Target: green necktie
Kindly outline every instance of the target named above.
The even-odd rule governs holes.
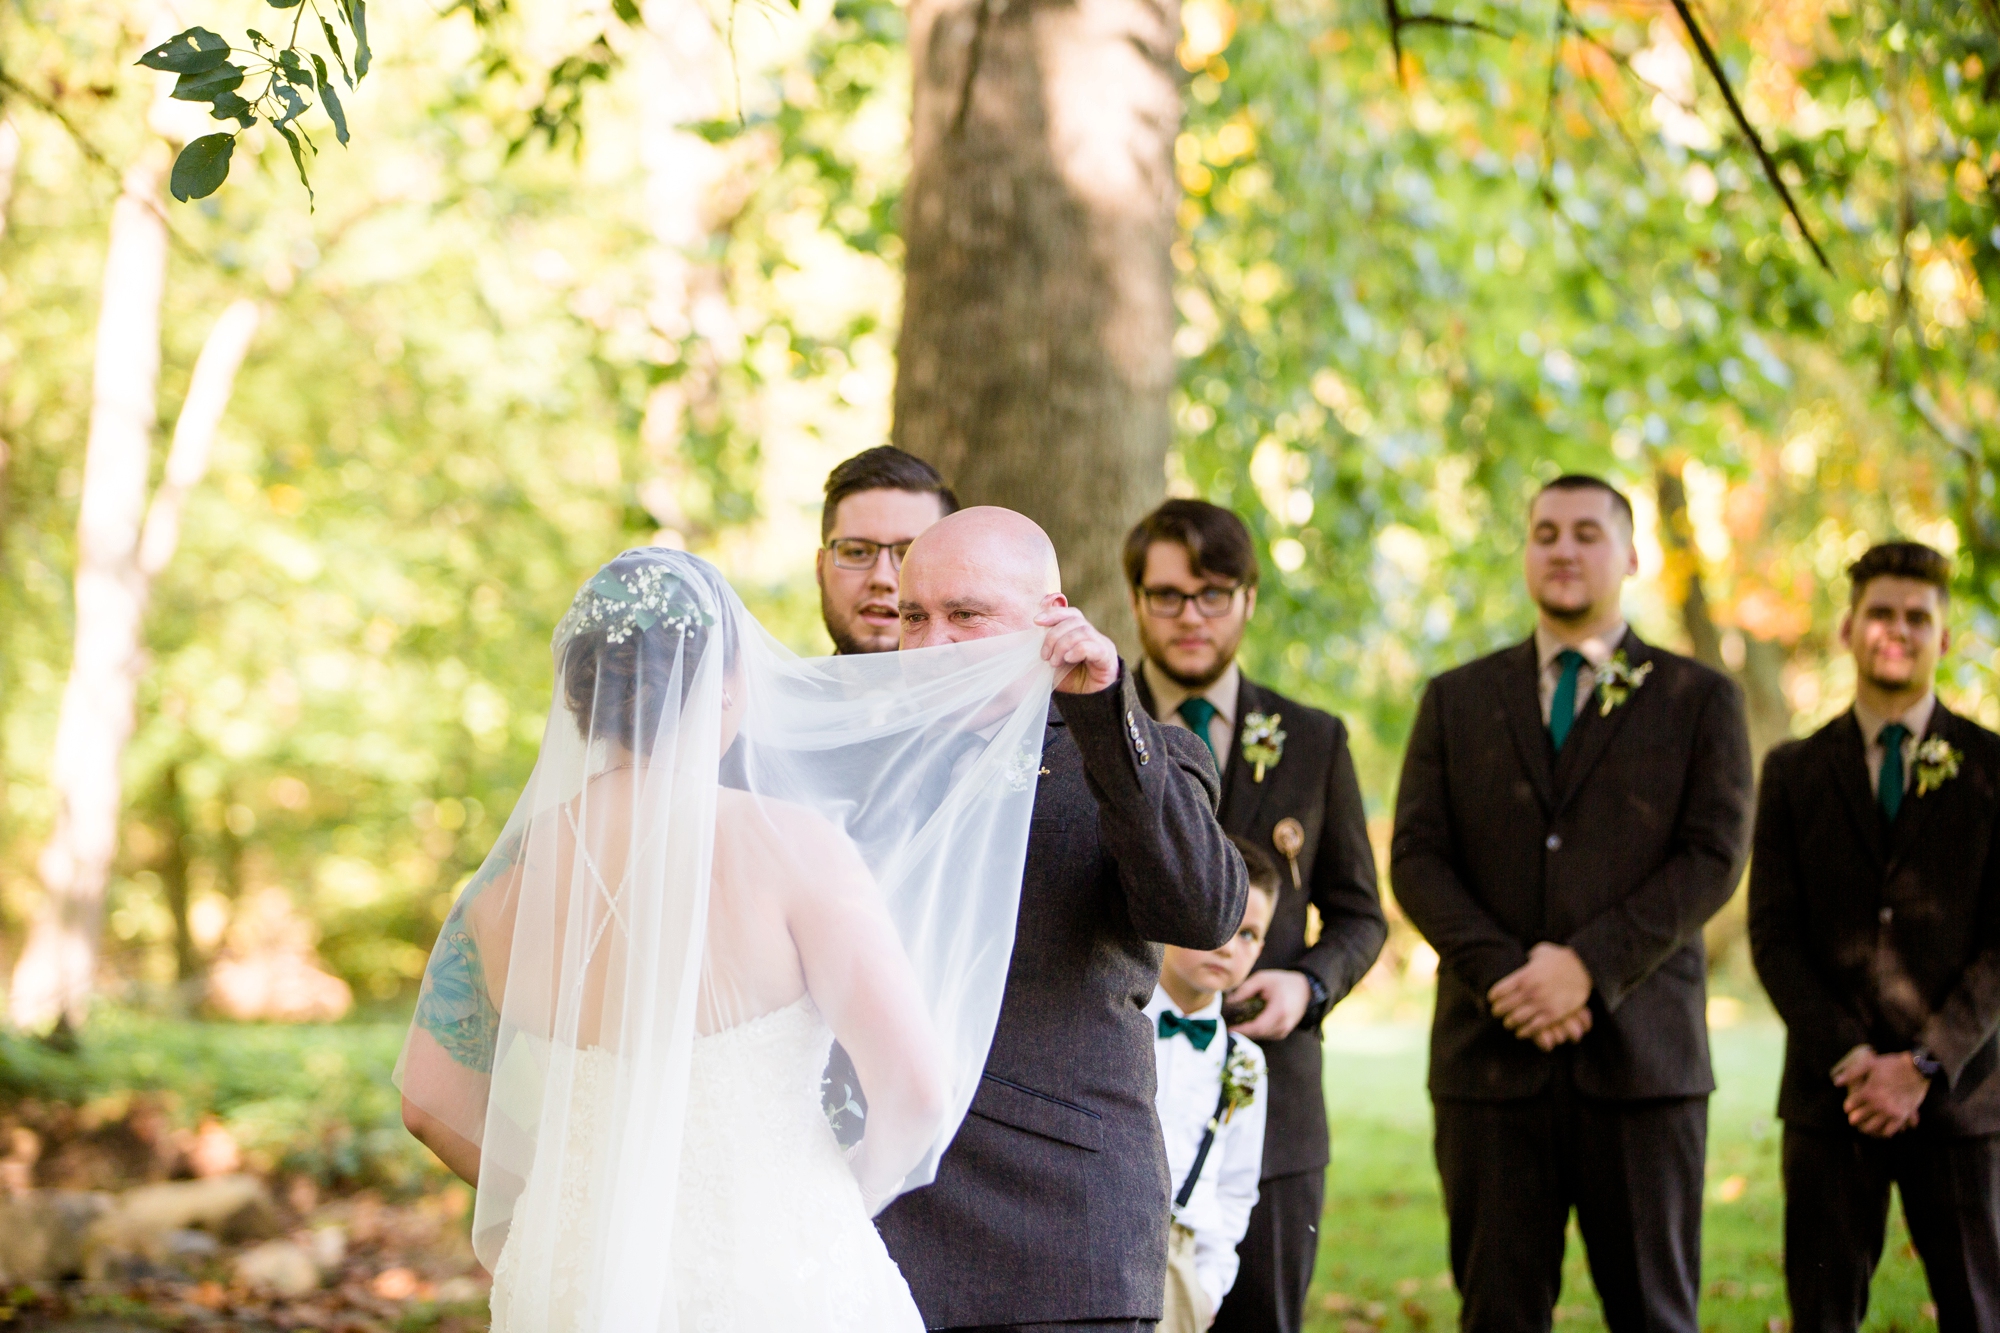
[[[1204,1051],[1211,1044],[1219,1023],[1214,1019],[1189,1019],[1171,1010],[1162,1010],[1159,1015],[1157,1029],[1160,1040],[1169,1039],[1178,1034],[1186,1037],[1195,1050]]]
[[[1548,728],[1555,751],[1560,752],[1576,719],[1576,704],[1579,673],[1586,660],[1581,653],[1573,649],[1563,649],[1555,659],[1562,669],[1552,697]]]
[[[1881,730],[1878,739],[1883,748],[1883,757],[1878,777],[1877,794],[1878,803],[1889,820],[1893,822],[1897,817],[1904,795],[1904,760],[1901,743],[1910,735],[1909,729],[1899,723],[1891,723]]]
[[[1204,697],[1197,695],[1185,699],[1176,710],[1194,732],[1210,750],[1212,757],[1217,757],[1210,733],[1210,722],[1219,714],[1219,709]]]

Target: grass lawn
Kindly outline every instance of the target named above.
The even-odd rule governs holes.
[[[1327,1090],[1332,1131],[1332,1157],[1320,1251],[1307,1326],[1314,1333],[1455,1329],[1457,1301],[1449,1279],[1444,1223],[1431,1149],[1430,1105],[1424,1091],[1426,1028],[1408,1022],[1327,1028]],[[1761,1333],[1784,1326],[1779,1128],[1773,1114],[1783,1039],[1779,1025],[1765,1018],[1712,1032],[1719,1090],[1711,1101],[1701,1323],[1717,1333]],[[1887,1253],[1876,1277],[1867,1333],[1933,1328],[1923,1276],[1899,1216],[1892,1221]],[[1573,1226],[1556,1324],[1579,1332],[1604,1328]]]

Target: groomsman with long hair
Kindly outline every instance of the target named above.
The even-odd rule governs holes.
[[[1424,692],[1402,773],[1391,854],[1396,899],[1440,955],[1429,1077],[1452,1268],[1468,1333],[1549,1329],[1559,1288],[1568,1219],[1574,1211],[1611,1333],[1696,1333],[1707,1100],[1714,1087],[1707,1042],[1702,927],[1734,891],[1747,842],[1752,775],[1740,691],[1725,675],[1644,642],[1626,626],[1619,590],[1636,567],[1630,502],[1597,477],[1559,476],[1532,499],[1524,565],[1539,621],[1526,641],[1438,676]]]
[[[1856,666],[1854,704],[1810,737],[1774,748],[1764,763],[1751,874],[1749,922],[1755,967],[1789,1031],[1779,1102],[1785,1191],[1785,1267],[1794,1333],[1852,1333],[1865,1317],[1893,1185],[1930,1285],[1941,1333],[2000,1329],[2000,915],[2000,737],[1943,706],[1933,688],[1939,659],[1948,647],[1949,562],[1939,551],[1894,541],[1871,548],[1850,568],[1850,602],[1839,633]]]
[[[1268,1063],[1269,1099],[1257,1201],[1238,1249],[1240,1268],[1212,1324],[1214,1333],[1298,1333],[1314,1265],[1329,1151],[1319,1022],[1371,967],[1387,937],[1360,792],[1343,722],[1247,678],[1236,663],[1237,651],[1257,603],[1258,562],[1248,529],[1236,513],[1198,500],[1174,498],[1140,521],[1125,541],[1125,568],[1144,658],[1136,675],[1140,698],[1157,721],[1191,730],[1208,746],[1222,780],[1221,827],[1268,853],[1280,868],[1279,889],[1260,958],[1223,1012],[1236,1036],[1256,1041]]]

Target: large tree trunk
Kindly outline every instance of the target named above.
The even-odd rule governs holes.
[[[935,463],[968,503],[998,504],[1022,511],[1045,526],[1061,555],[1066,592],[1099,626],[1125,643],[1132,637],[1119,553],[1126,529],[1163,496],[1173,367],[1170,251],[1178,192],[1171,163],[1181,110],[1173,54],[1180,24],[1175,0],[912,0],[910,43],[914,58],[912,169],[905,201],[906,297],[899,347],[893,437],[898,445]]]
[[[133,731],[136,685],[144,664],[143,619],[151,581],[166,564],[177,542],[182,503],[207,468],[212,441],[259,317],[255,304],[239,300],[221,316],[199,355],[158,491],[148,507],[147,488],[160,356],[160,319],[168,250],[160,188],[172,156],[164,143],[154,143],[128,172],[110,226],[97,337],[93,405],[79,512],[73,661],[58,719],[52,781],[58,800],[56,827],[37,864],[45,896],[13,975],[8,1015],[16,1026],[32,1030],[82,1023],[94,982],[106,884],[117,847],[124,749]]]

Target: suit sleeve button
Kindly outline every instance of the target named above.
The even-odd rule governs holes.
[[[1894,914],[1892,908],[1885,906],[1880,909],[1878,915],[1878,919],[1881,924],[1887,925],[1892,922]]]
[[[1545,845],[1548,850],[1553,851],[1561,850],[1562,840],[1560,835],[1552,832],[1548,834],[1545,840]]]

